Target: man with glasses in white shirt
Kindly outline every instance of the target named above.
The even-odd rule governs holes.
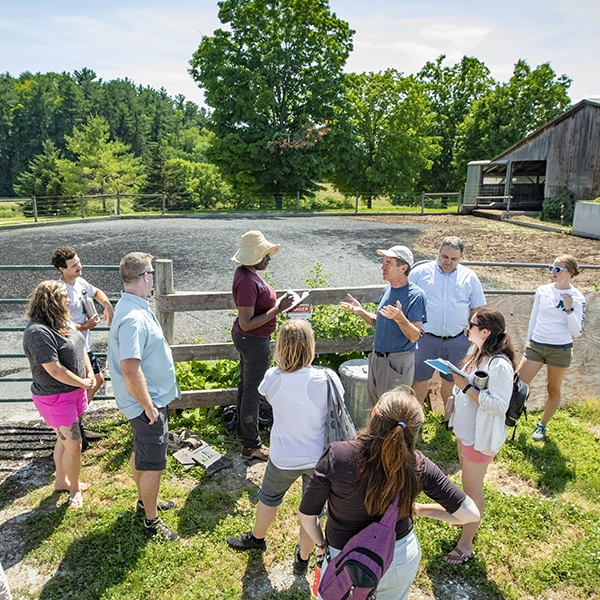
[[[485,298],[481,284],[476,274],[470,269],[460,264],[464,249],[464,245],[461,239],[455,236],[449,236],[443,239],[436,260],[416,265],[409,275],[409,280],[424,290],[427,300],[427,311],[428,319],[422,328],[422,333],[415,355],[415,372],[412,387],[420,403],[424,402],[428,392],[430,380],[434,369],[423,361],[439,358],[447,360],[458,366],[468,351],[470,344],[464,333],[471,317],[478,308],[486,304]],[[442,375],[441,394],[444,404],[452,393],[454,383],[452,375]]]

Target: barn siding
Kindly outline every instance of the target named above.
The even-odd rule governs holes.
[[[558,188],[568,188],[573,192],[577,200],[589,200],[600,196],[600,105],[583,101],[570,110],[495,158],[491,162],[499,162],[525,160],[547,160],[545,195],[552,196]]]

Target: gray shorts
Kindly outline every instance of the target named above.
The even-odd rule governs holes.
[[[263,481],[258,493],[258,499],[267,506],[274,507],[278,506],[282,503],[284,495],[298,478],[302,476],[302,493],[304,493],[314,470],[314,468],[296,470],[285,470],[277,468],[269,459],[267,463],[264,476]]]
[[[139,471],[161,471],[165,469],[166,465],[168,438],[168,426],[167,407],[162,408],[158,408],[159,414],[157,421],[153,424],[149,426],[149,420],[144,411],[135,419],[130,419],[130,423],[133,431],[133,450],[135,454],[135,468]]]
[[[415,352],[415,369],[414,380],[419,382],[429,380],[433,375],[434,369],[423,361],[441,358],[451,362],[458,367],[466,355],[470,345],[468,338],[463,334],[456,337],[443,340],[440,338],[426,333],[418,339],[418,346]],[[446,375],[440,373],[441,377],[447,381],[454,381],[451,374]]]

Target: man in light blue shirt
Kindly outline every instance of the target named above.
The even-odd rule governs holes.
[[[485,298],[481,284],[476,274],[470,269],[460,264],[464,249],[464,245],[461,239],[455,236],[447,236],[442,242],[437,259],[414,267],[409,276],[409,280],[424,290],[427,300],[427,321],[422,328],[423,334],[419,341],[415,356],[415,370],[413,388],[418,399],[422,404],[427,394],[430,380],[433,374],[433,369],[423,361],[430,359],[443,358],[458,366],[466,354],[470,345],[464,331],[476,309],[486,304]],[[453,379],[451,375],[442,375],[441,395],[445,403],[452,393]]]
[[[166,466],[168,435],[167,407],[171,401],[180,396],[170,347],[155,316],[150,309],[147,299],[152,291],[154,280],[151,254],[133,252],[122,258],[120,265],[120,273],[125,286],[116,308],[109,335],[108,360],[117,407],[130,422],[133,432],[134,444],[131,462],[133,475],[138,491],[137,511],[145,514],[145,527],[152,534],[160,534],[168,540],[173,541],[180,538],[158,517],[158,510],[168,510],[176,505],[170,501],[158,501],[161,475]]]

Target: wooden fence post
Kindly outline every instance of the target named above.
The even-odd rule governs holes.
[[[359,204],[359,193],[357,190],[355,200],[355,214],[358,214]]]
[[[80,200],[81,218],[84,219],[85,219],[85,206],[84,197],[81,193],[80,195]]]
[[[156,293],[157,299],[164,294],[170,294],[174,293],[173,271],[173,262],[169,259],[156,259]],[[158,321],[162,328],[166,340],[171,346],[174,342],[174,312],[165,312],[160,310],[160,303],[156,302],[156,314]]]
[[[32,196],[33,210],[34,222],[38,223],[38,216],[37,205],[37,201],[36,196]]]

